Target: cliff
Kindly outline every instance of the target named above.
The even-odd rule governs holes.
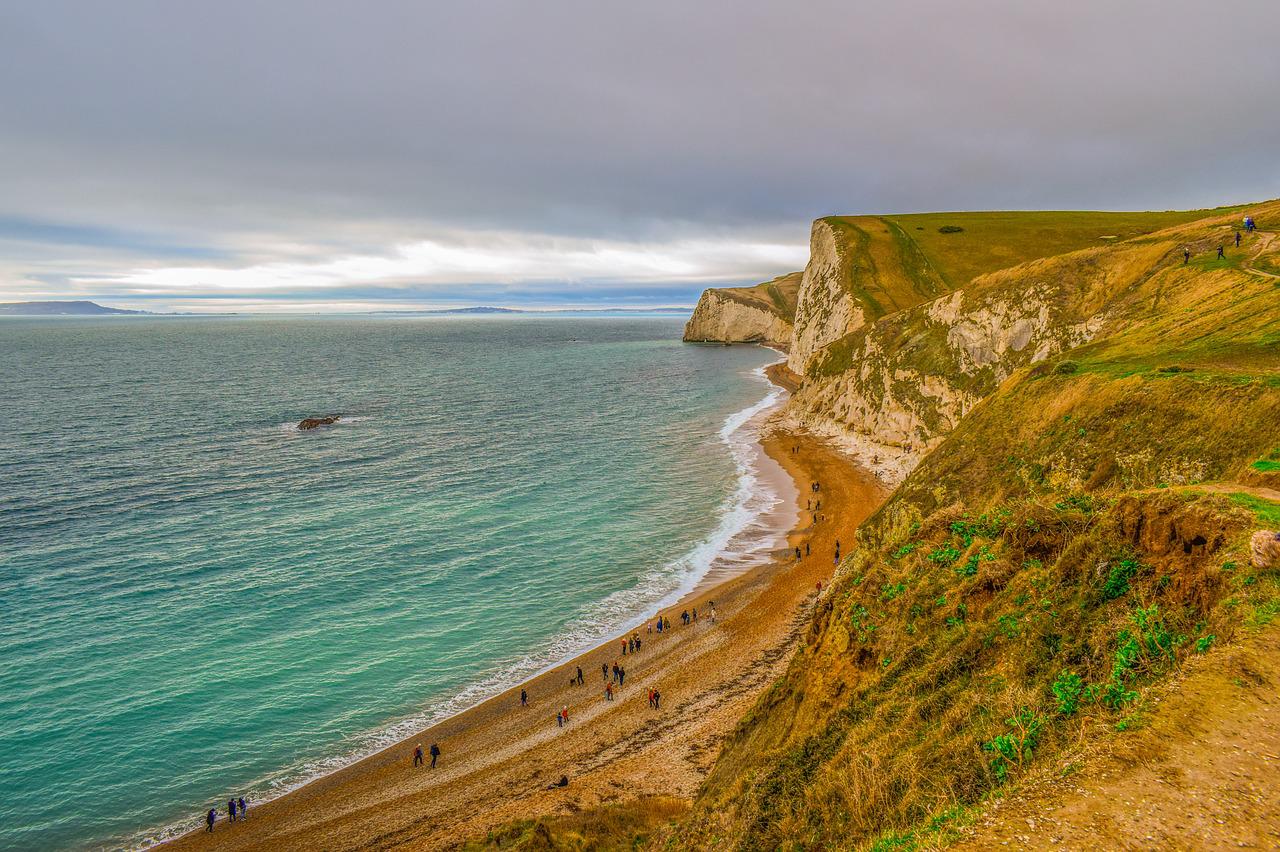
[[[997,794],[1024,789],[1034,804],[1036,784],[1085,765],[1087,755],[1124,754],[1126,739],[1160,714],[1157,696],[1178,695],[1175,674],[1214,653],[1235,660],[1280,610],[1280,578],[1256,554],[1259,533],[1280,523],[1280,493],[1252,483],[1272,474],[1280,445],[1280,249],[1271,233],[1252,234],[1222,261],[1213,257],[1240,218],[1232,213],[1186,215],[1186,222],[1123,237],[1106,228],[1092,246],[975,274],[937,298],[873,318],[864,296],[818,282],[842,333],[810,328],[803,287],[795,334],[805,334],[804,383],[791,404],[790,417],[843,439],[859,453],[893,457],[886,469],[900,484],[884,507],[859,530],[784,677],[769,690],[722,749],[690,816],[652,839],[660,848],[934,848],[960,839]],[[1252,207],[1261,222],[1280,218],[1280,202]],[[1238,688],[1266,691],[1263,682],[1236,675]],[[1168,845],[1196,845],[1172,827]]]
[[[1280,804],[1256,792],[1275,782],[1275,767],[1261,761],[1280,721],[1274,700],[1275,651],[1280,647],[1280,306],[1280,236],[1264,224],[1280,220],[1280,201],[1247,207],[1264,229],[1235,237],[1243,208],[1165,213],[952,213],[886,217],[831,217],[814,223],[811,259],[800,281],[789,362],[799,384],[781,416],[793,425],[829,436],[897,487],[882,508],[862,525],[829,583],[811,596],[813,614],[788,666],[723,743],[689,812],[655,816],[642,800],[575,816],[618,849],[938,849],[966,839],[974,849],[1013,844],[1035,849],[1070,838],[1118,849],[1142,835],[1153,849],[1267,845],[1280,824]],[[583,848],[571,824],[539,819],[526,848]]]
[[[683,339],[688,342],[760,343],[783,348],[790,345],[801,273],[792,273],[752,287],[708,289],[702,295],[685,329]]]

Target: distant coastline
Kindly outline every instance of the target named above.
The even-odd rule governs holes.
[[[687,316],[693,311],[693,307],[617,308],[512,308],[492,306],[472,306],[471,307],[410,310],[379,310],[354,313],[361,315],[402,317],[423,316],[501,316],[516,315],[527,316],[586,315]],[[64,301],[37,301],[0,303],[0,316],[24,316],[28,317],[51,316],[135,316],[156,317],[245,316],[244,312],[157,312],[109,307],[87,300],[68,300]]]

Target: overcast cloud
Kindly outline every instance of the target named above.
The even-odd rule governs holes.
[[[689,304],[704,285],[756,281],[803,266],[810,219],[831,213],[1030,208],[1144,209],[1205,206],[1280,196],[1280,112],[1274,107],[1280,78],[1280,3],[1270,0],[1209,4],[1167,0],[804,2],[375,2],[65,2],[44,0],[0,6],[0,300],[88,297],[123,306],[199,309],[454,304]]]

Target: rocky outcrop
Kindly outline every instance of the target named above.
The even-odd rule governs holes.
[[[1280,532],[1261,530],[1254,533],[1250,542],[1252,563],[1257,569],[1268,570],[1280,568]]]
[[[1121,251],[1088,250],[1024,265],[976,279],[968,287],[860,327],[822,346],[805,361],[805,384],[789,403],[784,415],[791,424],[828,437],[857,456],[889,484],[899,483],[955,426],[968,411],[1014,372],[1090,341],[1103,327],[1115,306],[1099,289],[1119,294],[1164,253],[1168,246],[1145,244]],[[819,283],[819,293],[836,300],[835,314],[844,311],[848,301]],[[800,318],[792,356],[802,349]],[[801,307],[814,300],[813,294],[802,290]]]
[[[687,342],[756,343],[786,348],[791,342],[796,295],[800,285],[800,273],[794,273],[750,288],[717,288],[704,291],[685,329],[683,340]]]
[[[814,222],[811,230],[810,257],[803,274],[796,311],[796,326],[788,359],[788,368],[803,376],[807,360],[817,351],[838,338],[863,326],[865,322],[865,312],[848,285],[849,267],[846,248],[829,220],[821,219]]]
[[[317,418],[307,418],[300,421],[297,425],[298,430],[303,431],[311,430],[323,426],[332,425],[340,420],[342,415],[331,415]]]

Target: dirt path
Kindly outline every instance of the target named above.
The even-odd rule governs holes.
[[[1260,237],[1259,243],[1257,247],[1250,256],[1247,263],[1251,263],[1264,253],[1268,251],[1276,235],[1275,233],[1269,233],[1257,232]],[[1280,280],[1280,275],[1264,271],[1248,265],[1244,265],[1243,270],[1252,274],[1275,280]]]
[[[702,592],[666,613],[674,628],[664,634],[642,632],[643,651],[623,657],[613,641],[527,683],[531,707],[519,708],[518,687],[385,751],[279,799],[251,809],[248,822],[227,825],[224,814],[214,833],[192,832],[164,848],[296,850],[445,849],[511,821],[543,815],[568,814],[620,800],[655,794],[691,798],[719,751],[720,743],[765,687],[781,674],[808,620],[817,582],[830,579],[835,539],[852,542],[854,528],[884,500],[884,490],[873,477],[824,444],[807,437],[780,433],[764,440],[765,449],[795,480],[803,509],[812,481],[822,482],[820,520],[806,510],[789,538],[791,547],[810,545],[812,555],[797,562],[791,550],[742,576]],[[411,754],[416,743],[439,742],[444,754],[438,770],[412,769]],[[601,665],[616,661],[627,669],[626,681],[615,701],[604,701]],[[686,628],[678,617],[685,606],[698,608],[701,619]],[[662,691],[661,711],[647,706],[650,687]],[[571,721],[563,729],[556,726],[555,713],[567,705]],[[585,686],[569,684],[575,664],[583,667]],[[712,598],[720,615],[718,624],[708,623]],[[571,780],[566,788],[547,787],[563,774]]]
[[[1146,727],[1118,735],[1078,769],[1064,773],[1062,766],[1022,792],[992,807],[960,849],[1022,848],[1195,850],[1237,848],[1280,849],[1280,629],[1273,626],[1239,644],[1197,658],[1153,698]]]

